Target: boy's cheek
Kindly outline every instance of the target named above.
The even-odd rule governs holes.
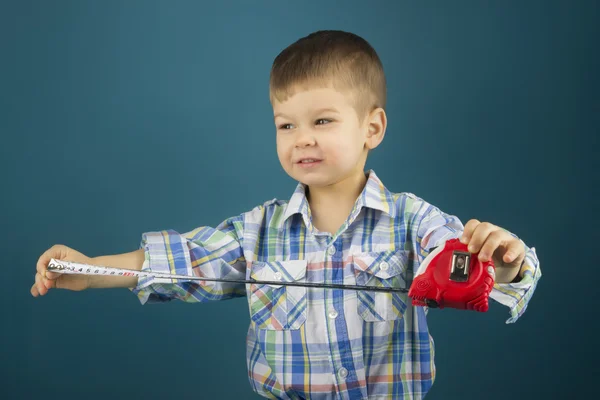
[[[291,164],[289,151],[286,151],[285,149],[278,145],[277,148],[277,152],[278,158],[281,164],[284,165],[287,163],[289,163]]]

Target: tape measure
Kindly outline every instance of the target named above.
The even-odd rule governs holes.
[[[74,274],[96,276],[134,277],[143,278],[149,277],[161,279],[177,279],[189,281],[200,281],[232,283],[289,286],[348,290],[407,293],[409,288],[400,288],[376,286],[350,285],[342,284],[307,282],[265,281],[267,280],[214,278],[173,274],[158,272],[132,270],[130,269],[108,267],[92,265],[61,260],[51,259],[48,265],[47,270],[52,272],[66,274]]]

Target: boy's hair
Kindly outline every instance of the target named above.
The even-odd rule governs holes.
[[[385,109],[386,99],[386,82],[382,64],[375,50],[366,40],[355,34],[342,31],[327,30],[315,32],[300,39],[283,50],[275,59],[272,66],[270,76],[270,100],[285,101],[292,93],[293,87],[297,85],[305,87],[327,87],[332,85],[336,90],[347,91],[352,95],[356,111],[361,121],[374,109],[380,107]]]

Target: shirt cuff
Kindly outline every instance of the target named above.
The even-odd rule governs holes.
[[[538,259],[534,248],[527,249],[523,265],[520,272],[523,277],[519,282],[509,283],[495,283],[490,295],[491,298],[508,307],[510,311],[510,317],[506,322],[507,324],[516,322],[523,314],[526,310],[529,302],[534,292],[538,282],[542,275]]]
[[[140,246],[145,252],[145,260],[142,267],[142,272],[152,272],[185,275],[193,275],[188,269],[191,264],[187,242],[182,236],[175,232],[168,230],[159,232],[150,232],[142,234],[142,240]],[[149,276],[145,277],[140,277],[136,286],[130,289],[139,299],[143,305],[147,302],[163,302],[171,300],[174,296],[174,291],[179,292],[181,288],[174,284],[178,283],[181,279],[165,278],[160,278]]]

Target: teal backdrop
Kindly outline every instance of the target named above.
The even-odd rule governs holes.
[[[273,198],[288,199],[296,185],[281,169],[275,152],[275,131],[268,96],[268,75],[273,58],[294,40],[320,29],[341,29],[360,34],[376,48],[387,72],[389,125],[384,142],[367,161],[391,191],[410,191],[465,221],[475,217],[509,229],[538,251],[544,275],[525,315],[515,325],[504,324],[509,311],[495,302],[488,313],[433,309],[428,320],[436,343],[437,379],[427,400],[593,399],[598,368],[597,290],[598,178],[600,5],[594,1],[411,2],[397,1],[254,1],[129,1],[0,1],[0,96],[1,260],[0,399],[58,398],[63,399],[255,399],[246,377],[245,338],[249,317],[245,298],[203,305],[178,303],[142,306],[128,290],[52,291],[41,299],[30,296],[38,256],[53,244],[63,243],[93,257],[136,250],[143,232],[166,229],[182,232],[219,222]]]

